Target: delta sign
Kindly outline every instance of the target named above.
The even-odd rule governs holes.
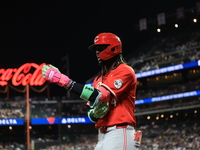
[[[43,63],[39,65],[35,63],[26,63],[24,64],[18,68],[10,68],[6,69],[2,68],[0,70],[0,86],[4,86],[8,85],[9,82],[11,82],[13,86],[21,86],[19,85],[25,86],[29,84],[31,86],[40,86],[44,84],[46,80],[42,77],[42,66],[46,63]]]

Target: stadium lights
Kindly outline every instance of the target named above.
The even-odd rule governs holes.
[[[9,130],[12,130],[13,129],[12,126],[9,126]]]
[[[195,19],[194,17],[193,22],[196,23],[197,21],[196,17]]]
[[[161,29],[159,28],[157,28],[157,32],[161,32]]]
[[[173,25],[176,27],[174,28],[178,28],[178,24]]]

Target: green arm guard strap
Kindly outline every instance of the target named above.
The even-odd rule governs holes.
[[[84,85],[83,89],[80,96],[81,99],[88,101],[90,97],[94,91],[94,87],[88,85]]]

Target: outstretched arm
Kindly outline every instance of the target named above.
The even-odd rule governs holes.
[[[106,89],[104,87],[100,86],[97,88],[95,88],[91,86],[77,83],[71,79],[67,76],[63,74],[55,67],[51,65],[44,65],[42,69],[42,77],[44,78],[51,83],[55,83],[77,94],[80,98],[90,102],[91,103],[90,105],[92,108],[96,104],[101,101],[104,102],[110,102],[111,97],[111,93]]]
[[[75,82],[67,76],[63,74],[55,67],[51,65],[44,65],[42,69],[42,77],[44,78],[51,83],[55,83],[75,93],[82,99],[90,102],[89,104],[92,109],[88,112],[88,117],[89,117],[91,121],[95,122],[100,118],[101,118],[107,113],[109,105],[109,103],[111,100],[111,94],[108,90],[101,86],[100,86],[97,88],[92,87],[92,86],[80,84]]]

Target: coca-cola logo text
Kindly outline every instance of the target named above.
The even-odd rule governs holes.
[[[23,85],[21,86],[26,86],[28,83],[31,86],[40,86],[44,84],[46,80],[42,77],[42,72],[41,74],[42,68],[42,66],[46,63],[43,63],[40,65],[33,63],[28,63],[24,64],[17,69],[17,68],[0,69],[0,86],[3,86],[8,85],[8,81],[10,81],[11,79],[12,85],[16,86]]]

